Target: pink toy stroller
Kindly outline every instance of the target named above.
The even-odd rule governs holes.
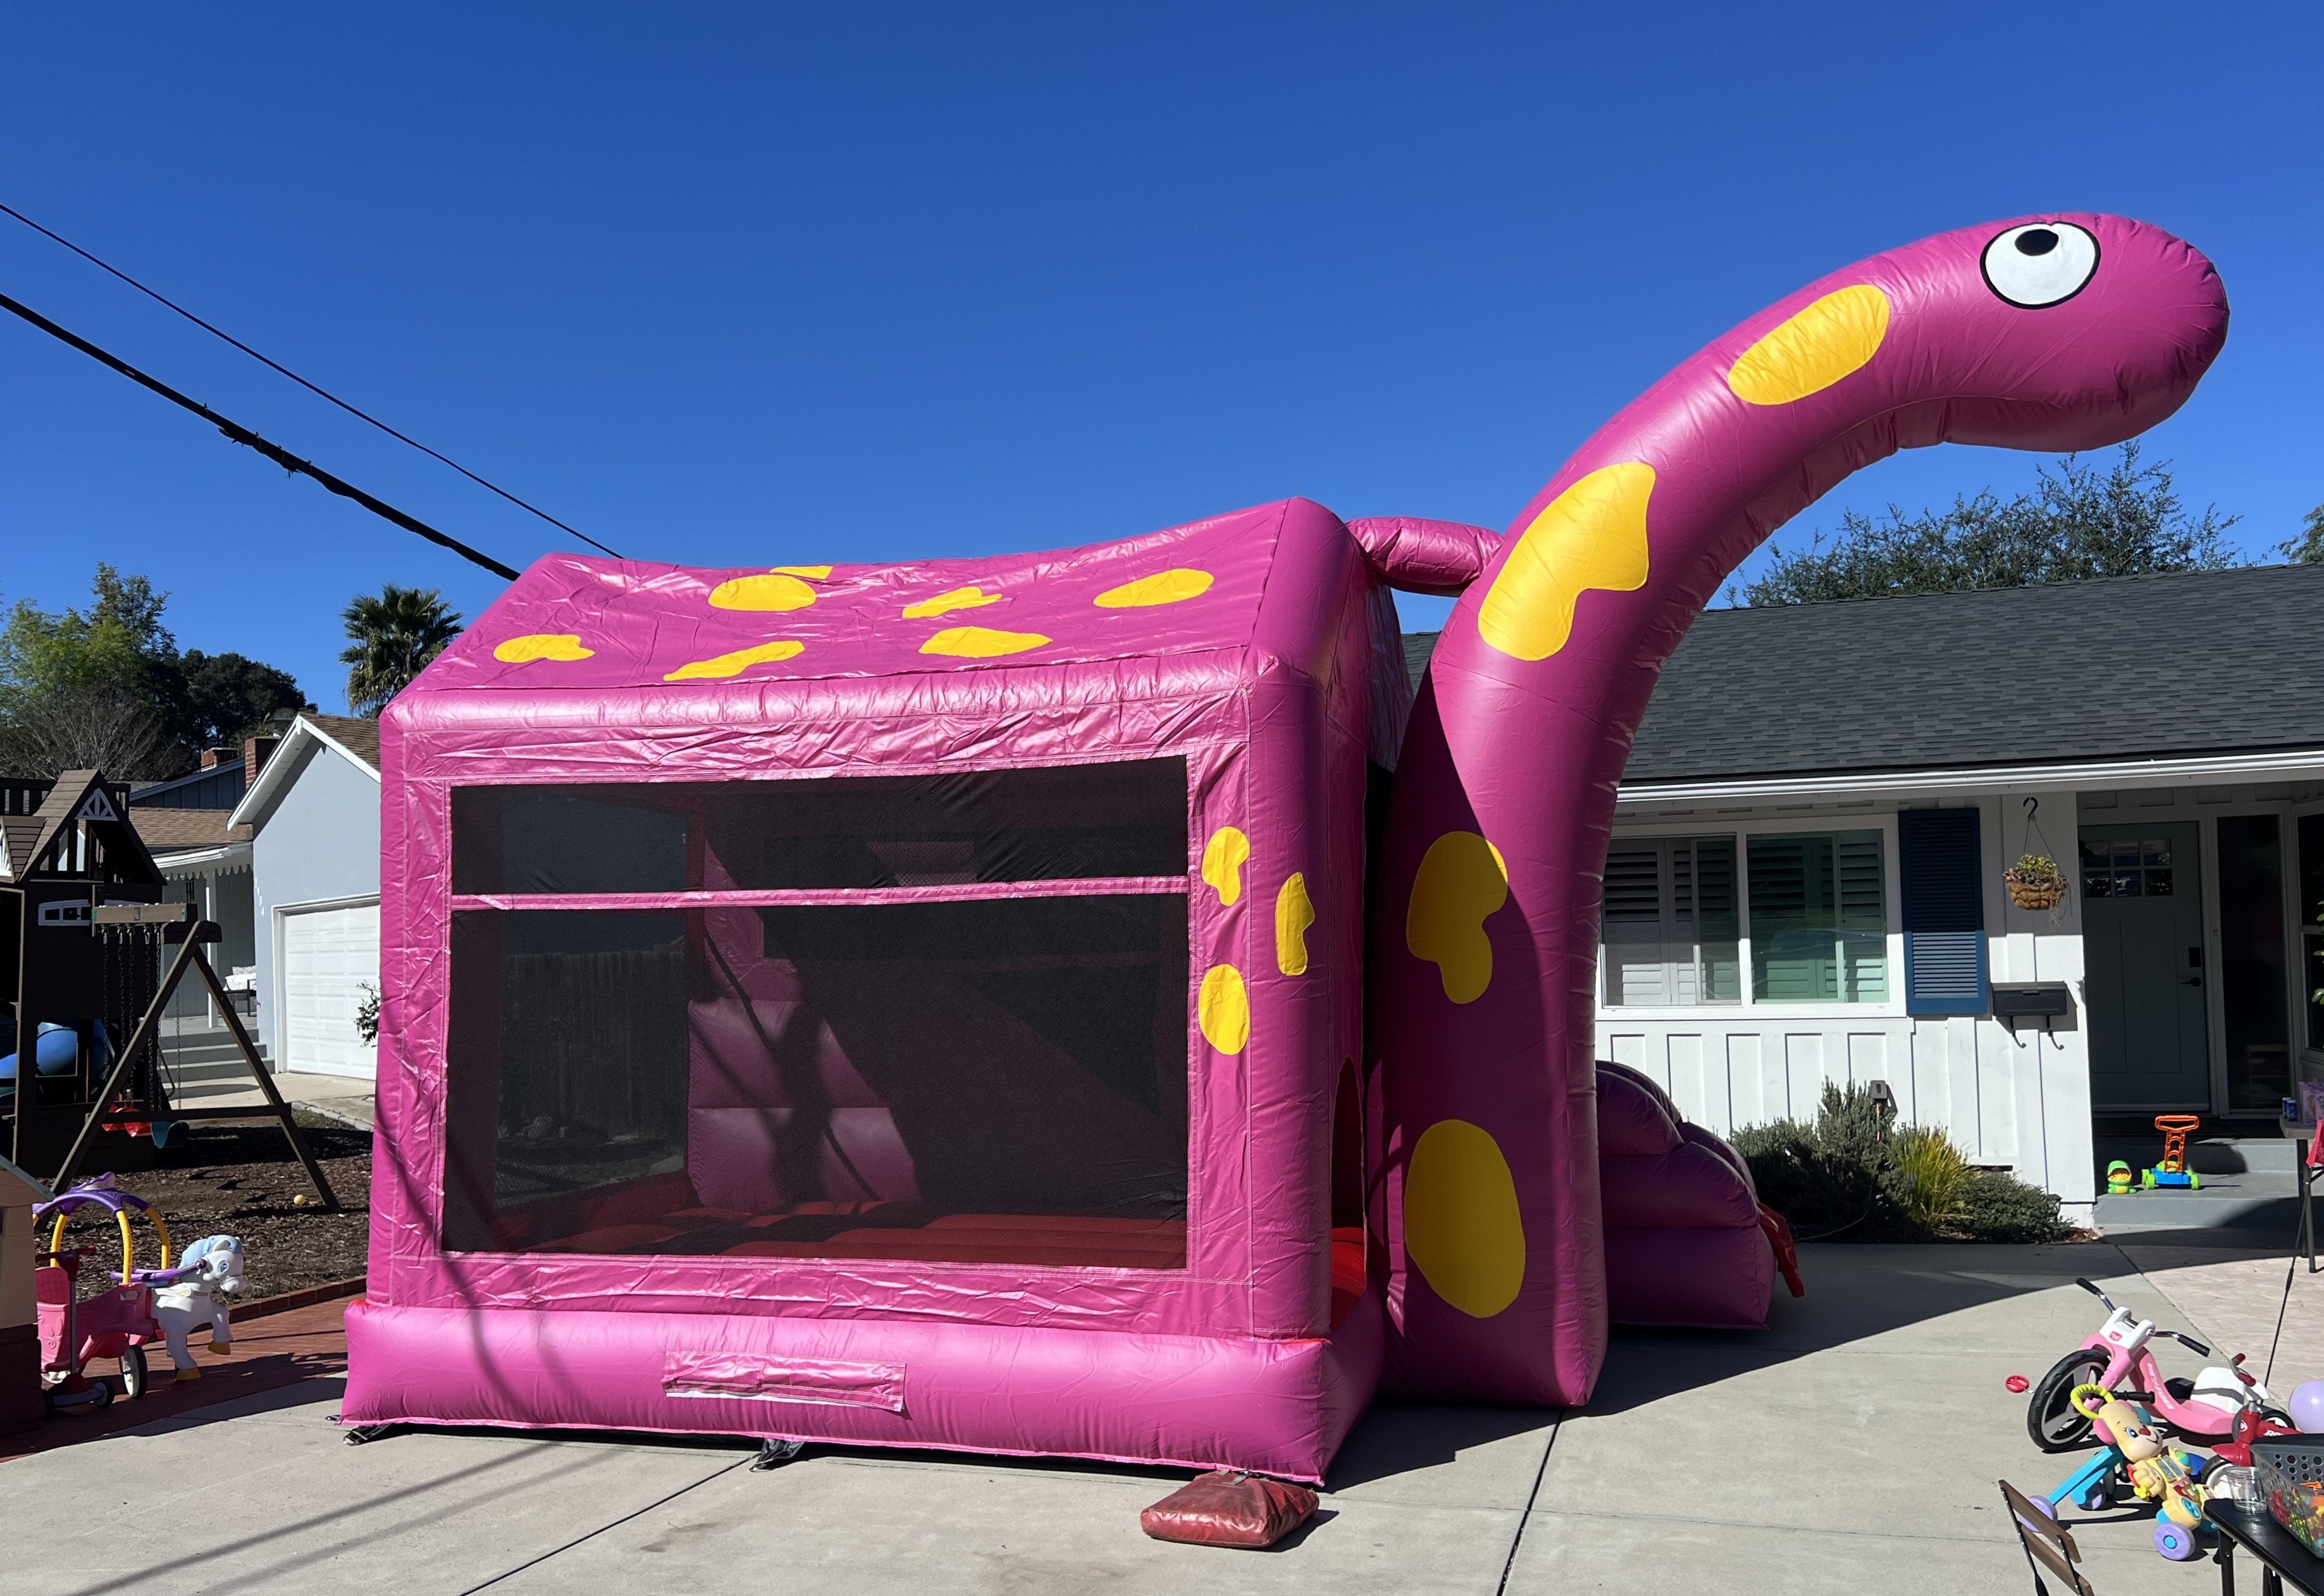
[[[106,1379],[88,1377],[85,1368],[94,1359],[116,1361],[124,1396],[143,1397],[149,1382],[144,1345],[164,1339],[155,1314],[152,1272],[134,1269],[132,1211],[152,1221],[161,1240],[162,1275],[168,1272],[170,1244],[166,1224],[144,1200],[116,1189],[109,1172],[33,1209],[36,1222],[53,1213],[57,1222],[47,1250],[36,1254],[36,1302],[46,1400],[50,1412],[82,1406],[102,1408],[113,1401],[115,1393]],[[110,1211],[118,1223],[122,1255],[117,1285],[84,1299],[78,1296],[80,1268],[88,1249],[63,1247],[64,1226],[74,1211],[93,1206]]]

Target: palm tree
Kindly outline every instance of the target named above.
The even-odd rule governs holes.
[[[378,595],[357,595],[342,613],[351,645],[340,654],[340,661],[349,667],[346,691],[350,706],[357,715],[376,715],[462,631],[462,616],[445,603],[438,591],[401,587],[388,583]]]

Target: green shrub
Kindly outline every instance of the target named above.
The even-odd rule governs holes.
[[[2071,1234],[2055,1197],[2007,1175],[1978,1169],[1941,1129],[1894,1126],[1882,1105],[1859,1088],[1826,1084],[1813,1122],[1784,1121],[1737,1131],[1730,1139],[1749,1166],[1761,1200],[1785,1216],[1801,1240],[1910,1241],[2054,1241]]]
[[[2071,1236],[2073,1228],[2061,1218],[2058,1197],[2008,1175],[1994,1171],[1975,1170],[1963,1190],[1952,1227],[1962,1240],[2024,1243],[2061,1241]]]
[[[1887,1168],[1884,1184],[1916,1231],[1938,1235],[1951,1226],[1960,1215],[1967,1187],[1978,1172],[1942,1130],[1932,1127],[1907,1126],[1895,1131],[1887,1146]]]
[[[1882,1110],[1867,1093],[1852,1086],[1844,1091],[1827,1084],[1815,1121],[1806,1125],[1790,1120],[1737,1131],[1731,1140],[1748,1164],[1761,1200],[1785,1216],[1803,1240],[1844,1233],[1856,1240],[1910,1239],[1910,1224],[1883,1178]]]

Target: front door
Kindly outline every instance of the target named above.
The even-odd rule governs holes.
[[[2084,826],[2080,832],[2080,860],[2094,1108],[2099,1110],[2209,1110],[2212,1107],[2198,830],[2192,822]]]

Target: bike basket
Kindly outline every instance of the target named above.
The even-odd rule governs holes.
[[[2251,1444],[2254,1465],[2272,1518],[2314,1554],[2324,1557],[2324,1437],[2264,1437]]]

